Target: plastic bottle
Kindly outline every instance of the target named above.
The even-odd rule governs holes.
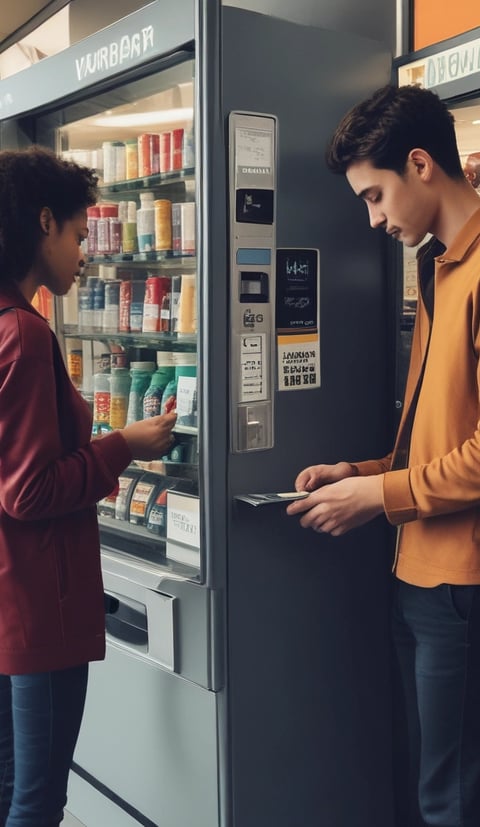
[[[87,225],[88,229],[87,246],[87,254],[92,257],[96,255],[98,251],[98,221],[100,217],[100,210],[99,206],[92,206],[87,208]]]
[[[144,299],[142,328],[143,332],[157,332],[160,328],[160,313],[164,297],[170,290],[171,285],[168,277],[161,277],[157,275],[149,275],[146,280],[145,285],[145,295]]]
[[[160,413],[168,413],[176,408],[177,396],[177,390],[179,377],[183,376],[196,377],[196,353],[173,353],[175,366],[174,374],[165,388],[162,398]]]
[[[138,142],[136,138],[125,141],[126,157],[126,179],[128,180],[138,178]]]
[[[160,172],[163,173],[170,172],[172,168],[171,147],[171,131],[166,131],[160,132]]]
[[[137,228],[138,248],[140,252],[152,252],[155,248],[155,221],[154,192],[148,191],[140,194],[140,207],[137,211]]]
[[[145,393],[150,385],[151,379],[156,367],[154,362],[131,362],[130,367],[131,382],[129,396],[126,423],[128,425],[140,420],[143,418],[143,402]]]
[[[121,281],[116,279],[109,279],[104,282],[105,292],[104,310],[102,320],[102,330],[105,332],[117,332],[119,323],[120,291],[120,287]]]
[[[132,280],[132,286],[130,310],[130,332],[142,332],[143,326],[143,315],[145,286],[145,282],[140,280]]]
[[[169,383],[175,376],[175,367],[174,367],[171,353],[161,351],[157,353],[157,368],[151,378],[150,384],[145,394],[143,402],[143,418],[147,418],[161,414],[162,399],[164,392]]]
[[[102,372],[94,374],[94,408],[93,412],[94,426],[100,426],[101,431],[105,425],[107,430],[110,429],[111,384],[111,377],[109,373]]]
[[[172,202],[168,199],[158,199],[154,201],[155,215],[155,250],[160,251],[170,251],[172,248]]]
[[[138,250],[137,227],[137,218],[136,201],[128,201],[127,203],[125,220],[122,219],[122,253],[133,253]]]
[[[67,354],[67,369],[72,382],[77,389],[81,388],[83,380],[83,356],[82,341],[75,339],[66,340]]]
[[[159,328],[160,332],[168,333],[170,330],[170,313],[171,293],[169,292],[163,296],[160,312],[160,324]]]
[[[100,254],[111,254],[114,252],[120,252],[120,232],[119,228],[121,226],[118,220],[118,206],[111,204],[105,204],[100,206],[100,217],[97,223],[97,252]]]
[[[192,427],[197,427],[197,374],[196,365],[191,364],[189,365],[177,365],[176,370],[176,380],[177,382],[176,397],[177,425]]]
[[[183,169],[190,169],[194,168],[195,164],[194,128],[193,123],[184,130],[183,141]]]
[[[112,369],[111,374],[110,391],[111,395],[110,406],[110,420],[109,424],[112,429],[119,429],[124,427],[126,423],[131,381],[130,373],[127,368],[119,367]]]
[[[106,184],[111,183],[115,181],[116,164],[115,147],[115,142],[111,141],[104,141],[102,145],[103,155],[103,182]]]
[[[116,141],[115,144],[115,170],[114,168],[115,181],[122,181],[126,179],[126,150],[125,143],[121,141]]]
[[[183,128],[177,128],[172,130],[171,148],[172,164],[172,170],[181,170],[185,166],[183,160],[184,130]]]
[[[196,296],[196,289],[195,276],[190,274],[181,276],[181,285],[178,309],[177,332],[178,336],[189,336],[195,333],[197,329]]]

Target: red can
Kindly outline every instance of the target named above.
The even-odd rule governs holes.
[[[144,133],[138,137],[138,171],[139,177],[146,177],[160,172],[160,136],[156,133]]]
[[[184,128],[179,128],[172,131],[172,170],[178,170],[183,169],[183,152]]]
[[[160,132],[160,172],[170,172],[172,169],[171,144],[172,133],[169,131]]]
[[[160,329],[160,312],[164,296],[170,291],[170,279],[166,277],[150,276],[146,279],[145,286],[145,293],[143,309],[143,321],[142,328],[143,332],[158,332]]]
[[[119,332],[130,332],[130,316],[132,293],[132,283],[130,279],[121,280],[120,286],[119,307]]]

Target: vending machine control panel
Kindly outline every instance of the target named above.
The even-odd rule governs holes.
[[[277,138],[277,122],[274,116],[254,113],[232,112],[229,117],[230,263],[230,294],[231,354],[230,377],[231,449],[236,453],[270,448],[273,444],[273,418],[275,331],[275,205]]]

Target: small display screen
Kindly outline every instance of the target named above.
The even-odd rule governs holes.
[[[258,302],[268,302],[269,297],[268,276],[266,272],[252,271],[240,271],[240,302],[245,303]]]
[[[274,193],[272,189],[241,188],[236,191],[236,222],[241,223],[266,224],[273,224],[274,216]]]

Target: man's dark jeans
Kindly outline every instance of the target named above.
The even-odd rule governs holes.
[[[480,586],[453,586],[444,584],[431,588],[421,588],[396,580],[394,592],[393,631],[397,660],[395,716],[397,725],[395,767],[397,798],[398,827],[416,827],[422,823],[431,827],[480,827]],[[408,755],[409,768],[405,773],[405,759]]]

